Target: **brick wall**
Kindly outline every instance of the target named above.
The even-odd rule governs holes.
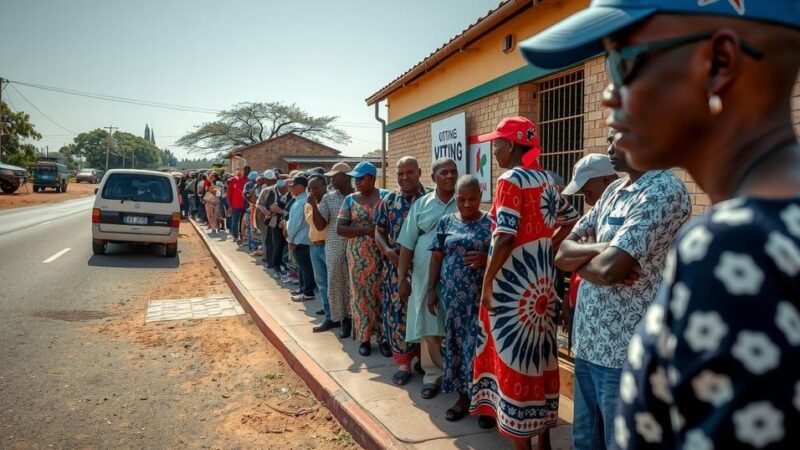
[[[535,96],[539,85],[535,82],[531,82],[512,87],[461,107],[432,117],[389,133],[387,163],[388,168],[387,181],[389,188],[393,189],[397,187],[394,170],[395,163],[401,157],[407,155],[415,156],[420,163],[423,173],[423,182],[430,185],[431,151],[431,141],[430,128],[431,122],[465,111],[467,132],[470,136],[491,131],[503,117],[521,115],[537,121],[538,111],[538,101]],[[606,120],[608,112],[601,104],[601,95],[608,83],[605,67],[605,60],[602,56],[587,61],[584,65],[584,153],[605,153],[607,148],[606,137],[607,133]],[[674,173],[684,182],[691,197],[693,215],[702,215],[711,204],[709,197],[704,193],[684,169],[674,169]],[[799,136],[800,134],[800,77],[793,93],[792,106],[792,119]],[[494,183],[502,171],[493,160],[492,176]]]
[[[286,136],[262,142],[241,150],[241,155],[254,170],[261,172],[268,169],[277,168],[286,173],[288,169],[288,163],[279,157],[284,156],[335,156],[339,153],[334,149],[307,139],[291,135]],[[316,167],[316,164],[309,167]]]
[[[537,108],[535,96],[537,85],[533,82],[512,87],[463,106],[390,132],[388,138],[387,163],[387,184],[390,189],[397,189],[395,166],[397,160],[405,155],[417,157],[423,174],[422,182],[427,185],[433,184],[430,177],[432,164],[431,147],[431,123],[461,112],[466,112],[466,128],[468,137],[493,131],[501,119],[509,116],[522,115],[535,121]],[[494,182],[501,173],[501,170],[493,158],[492,177]]]

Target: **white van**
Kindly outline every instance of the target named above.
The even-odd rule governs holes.
[[[112,169],[105,174],[100,186],[96,191],[96,196],[92,213],[93,254],[104,254],[108,242],[144,243],[166,244],[166,257],[176,257],[177,250],[180,220],[179,200],[174,179],[169,173],[131,169]]]

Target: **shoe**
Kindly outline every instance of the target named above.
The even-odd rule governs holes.
[[[317,326],[312,328],[312,333],[317,333],[327,331],[331,329],[340,327],[341,323],[327,320],[324,321],[324,322]]]
[[[421,397],[424,399],[431,399],[435,397],[439,392],[440,388],[439,384],[429,383],[423,385],[423,388],[421,392]]]
[[[383,340],[379,345],[379,350],[381,354],[385,357],[392,357],[392,352],[391,347],[388,341],[387,340]]]
[[[349,317],[345,317],[341,323],[341,330],[338,336],[343,339],[349,338],[351,336],[352,328],[352,319]]]
[[[314,313],[317,315],[324,315],[325,313],[323,309],[319,310]]]
[[[300,289],[295,289],[290,291],[291,296],[296,296],[301,294],[304,292]]]
[[[308,301],[316,299],[317,298],[313,295],[300,294],[291,297],[292,301],[297,302],[301,302]]]
[[[358,350],[360,355],[366,357],[366,356],[370,356],[371,352],[371,346],[370,342],[364,342],[359,346],[359,350]]]

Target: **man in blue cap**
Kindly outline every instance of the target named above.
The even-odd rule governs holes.
[[[716,205],[682,229],[667,257],[662,288],[632,337],[620,383],[620,400],[614,422],[614,444],[623,449],[659,448],[706,449],[765,448],[800,448],[800,329],[800,150],[793,126],[791,97],[800,68],[800,0],[597,0],[587,9],[520,44],[529,62],[542,67],[568,66],[606,50],[610,86],[603,92],[603,105],[611,109],[609,125],[616,130],[615,143],[624,150],[631,166],[641,171],[683,166]]]

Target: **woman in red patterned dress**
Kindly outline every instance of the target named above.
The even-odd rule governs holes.
[[[479,416],[479,424],[486,429],[496,425],[502,434],[511,439],[517,449],[531,449],[531,437],[538,436],[538,449],[550,449],[549,429],[556,425],[558,416],[559,386],[556,327],[557,319],[557,300],[554,283],[556,274],[553,246],[569,232],[569,227],[559,228],[578,219],[578,213],[558,193],[550,176],[544,172],[537,160],[541,152],[534,122],[522,117],[511,117],[501,121],[496,131],[479,137],[480,142],[492,141],[493,152],[500,167],[508,169],[498,180],[490,216],[494,227],[489,259],[483,285],[479,314],[480,330],[474,363],[470,413]]]

